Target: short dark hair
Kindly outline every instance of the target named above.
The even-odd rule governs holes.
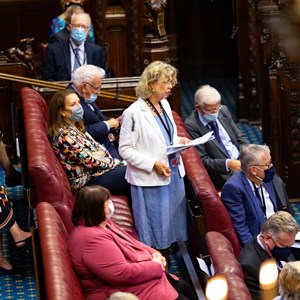
[[[88,227],[97,226],[106,219],[104,204],[110,197],[110,193],[108,189],[98,185],[93,185],[89,186],[85,186],[77,193],[74,206],[72,213],[72,222],[76,227],[82,223],[83,225]]]

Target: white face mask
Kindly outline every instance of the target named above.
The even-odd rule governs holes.
[[[111,219],[112,215],[113,217],[114,212],[115,208],[114,210],[114,205],[111,199],[108,206],[108,207],[110,211],[108,215],[107,216],[108,219]]]

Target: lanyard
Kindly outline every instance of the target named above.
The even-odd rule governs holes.
[[[164,116],[165,122],[163,119],[160,115],[156,108],[151,101],[147,98],[146,101],[151,107],[154,112],[156,113],[164,127],[168,135],[170,142],[171,146],[173,144],[172,139],[171,130],[170,125],[168,121],[168,117],[167,114],[160,101],[159,102],[160,107],[162,110]]]
[[[70,42],[70,44],[71,48],[74,54],[74,56],[76,60],[79,65],[80,66],[84,65],[86,61],[86,54],[84,50],[84,59],[82,64],[81,65],[79,54],[79,52],[76,53],[79,55],[76,55],[75,50],[72,45]],[[79,48],[78,46],[77,48]]]

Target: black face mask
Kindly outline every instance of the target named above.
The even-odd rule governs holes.
[[[275,247],[271,250],[270,251],[273,257],[277,260],[285,261],[291,253],[291,249],[292,248],[288,247],[281,248],[275,245]]]
[[[272,181],[274,177],[275,173],[275,169],[273,165],[272,167],[267,170],[264,171],[265,176],[263,180],[263,182],[267,183]]]

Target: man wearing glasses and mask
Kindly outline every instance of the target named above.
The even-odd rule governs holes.
[[[204,144],[197,146],[196,149],[200,156],[207,170],[212,181],[217,189],[221,189],[228,178],[235,172],[240,169],[240,163],[239,159],[241,147],[249,143],[246,137],[236,126],[228,109],[225,105],[221,105],[221,96],[217,90],[209,85],[203,85],[195,92],[195,109],[185,122],[185,125],[187,130],[193,139],[195,139],[204,135],[210,131],[214,131],[215,139],[211,140]]]
[[[292,253],[292,246],[294,245],[297,232],[298,234],[299,227],[294,218],[288,213],[280,210],[279,212],[275,213],[262,225],[262,229],[241,251],[241,253],[238,259],[241,265],[244,275],[245,282],[251,294],[253,300],[258,300],[262,299],[262,294],[260,293],[259,274],[260,267],[263,262],[268,259],[274,259],[277,264],[279,272],[286,262],[296,260]]]
[[[103,48],[90,42],[86,41],[91,24],[91,20],[89,15],[85,13],[80,13],[71,15],[70,32],[70,38],[62,41],[50,44],[47,46],[41,69],[41,75],[43,80],[50,81],[70,81],[73,77],[74,71],[79,67],[86,64],[91,64],[102,68],[107,72],[108,68],[105,59]],[[108,72],[108,77],[111,77]]]
[[[230,215],[241,245],[243,247],[259,233],[265,220],[279,210],[286,210],[293,214],[293,211],[286,194],[282,181],[275,173],[275,169],[271,160],[270,150],[268,146],[264,145],[249,144],[243,147],[240,154],[241,170],[234,173],[227,181],[224,185],[221,193],[221,197]]]
[[[72,84],[68,85],[68,89],[74,89],[80,99],[80,103],[84,111],[83,120],[86,130],[95,140],[104,145],[113,157],[122,160],[119,154],[113,133],[114,133],[119,129],[121,118],[109,118],[104,116],[96,104],[97,97],[100,93],[101,89],[102,80],[105,76],[105,72],[103,69],[93,65],[83,65],[75,70]]]

